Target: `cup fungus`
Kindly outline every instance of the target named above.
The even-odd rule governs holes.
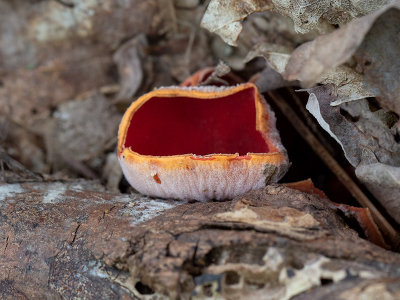
[[[248,191],[262,187],[271,182],[276,182],[284,175],[289,165],[286,151],[281,144],[279,134],[276,128],[274,115],[254,84],[246,83],[234,86],[226,87],[205,86],[201,87],[174,87],[162,88],[143,95],[128,108],[122,120],[119,130],[118,153],[120,164],[127,180],[137,191],[151,196],[182,199],[193,199],[203,201],[214,199],[220,200],[229,199]]]

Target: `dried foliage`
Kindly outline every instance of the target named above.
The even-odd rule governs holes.
[[[311,85],[321,81],[321,78],[328,72],[340,65],[348,61],[355,53],[359,47],[363,48],[366,43],[375,45],[376,48],[381,48],[382,42],[378,39],[371,39],[371,34],[376,30],[381,31],[384,36],[387,34],[394,38],[394,42],[399,39],[394,35],[382,28],[377,28],[382,26],[378,20],[386,20],[388,14],[391,15],[400,9],[399,5],[394,4],[361,18],[355,19],[345,26],[328,34],[321,36],[310,42],[303,44],[294,51],[285,70],[284,77],[289,80],[299,80],[305,85]],[[397,28],[396,25],[399,20],[392,17],[386,22],[392,23],[393,28]],[[395,51],[399,44],[393,44],[393,46],[388,45],[390,51]],[[372,26],[375,30],[370,30]],[[387,60],[392,60],[388,56]]]
[[[322,31],[333,29],[325,24],[339,25],[343,25],[355,18],[363,16],[391,2],[386,0],[368,1],[362,2],[349,0],[343,1],[332,0],[318,1],[307,0],[303,1],[299,1],[293,0],[289,1],[273,0],[265,0],[261,1],[249,0],[244,1],[228,0],[221,1],[217,0],[212,0],[209,5],[205,14],[202,20],[202,26],[207,29],[220,35],[223,40],[231,45],[237,45],[236,41],[242,29],[241,21],[251,14],[268,10],[273,10],[291,18],[295,26],[295,30],[301,33],[305,33],[315,29]]]

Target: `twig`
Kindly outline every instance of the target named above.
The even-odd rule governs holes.
[[[54,0],[54,1],[59,3],[64,6],[70,8],[74,8],[75,4],[71,2],[63,0]]]
[[[374,220],[385,235],[396,248],[399,246],[400,242],[399,236],[396,231],[391,225],[383,216],[352,179],[336,161],[318,140],[311,131],[302,121],[293,110],[280,95],[275,92],[268,92],[268,94],[273,101],[283,113],[295,129],[309,145],[313,150],[335,175],[348,190],[361,206],[369,208]]]
[[[226,86],[230,84],[225,80],[221,78],[231,72],[231,68],[224,62],[223,61],[219,61],[218,65],[217,65],[212,73],[207,77],[205,81],[200,83],[199,85],[201,86],[205,86],[210,85],[213,83],[220,83]]]
[[[63,161],[67,164],[70,169],[84,176],[85,178],[90,179],[98,179],[98,177],[94,171],[92,170],[83,162],[76,160],[69,156],[64,154],[62,157]]]
[[[24,177],[24,178],[20,180],[27,181],[42,181],[43,179],[40,175],[33,172],[24,167],[23,165],[11,157],[0,149],[0,162],[1,180],[5,182],[18,182],[18,180],[10,180],[10,179],[6,177],[4,165],[8,167],[9,170],[18,175]]]

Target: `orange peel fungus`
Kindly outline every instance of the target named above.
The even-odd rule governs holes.
[[[289,164],[285,149],[282,145],[275,124],[275,116],[253,83],[246,83],[234,86],[226,87],[205,86],[201,87],[171,87],[155,90],[142,96],[129,107],[121,121],[118,137],[118,156],[125,177],[135,189],[144,194],[157,197],[183,199],[192,199],[203,201],[214,199],[219,200],[230,199],[245,192],[262,187],[269,183],[278,181],[287,171]]]

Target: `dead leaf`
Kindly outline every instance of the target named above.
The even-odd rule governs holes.
[[[400,192],[399,178],[400,162],[400,145],[396,140],[397,130],[394,124],[399,118],[381,108],[374,108],[369,101],[364,99],[346,103],[333,107],[329,104],[337,99],[335,85],[330,84],[308,90],[310,96],[307,104],[307,108],[320,124],[341,146],[347,159],[356,169],[356,175],[374,195],[394,219],[400,222],[400,203],[397,196]]]
[[[330,33],[319,37],[313,41],[303,44],[293,52],[287,65],[283,77],[288,80],[299,80],[303,85],[308,87],[320,81],[324,74],[349,60],[351,56],[355,53],[362,43],[365,37],[379,17],[384,19],[387,14],[393,14],[389,11],[400,9],[400,3],[389,5],[366,16],[353,20],[345,26]]]
[[[325,73],[321,79],[319,83],[324,84],[334,84],[336,87],[336,96],[334,101],[329,105],[335,106],[343,103],[376,96],[376,95],[371,89],[367,88],[364,82],[364,77],[349,67],[343,65]]]
[[[328,24],[343,25],[355,18],[363,16],[376,10],[389,3],[389,0],[377,1],[371,1],[360,3],[354,0],[341,1],[340,4],[331,3],[335,1],[321,1],[305,0],[300,2],[296,0],[291,0],[287,1],[281,0],[264,0],[260,1],[250,0],[243,1],[235,0],[223,0],[225,1],[212,0],[207,9],[202,20],[201,26],[217,34],[227,43],[236,47],[239,35],[242,30],[242,26],[241,22],[248,16],[256,12],[261,12],[269,10],[274,10],[285,16],[289,16],[294,23],[294,27],[297,32],[306,33],[316,29],[321,33],[326,33],[334,29]]]
[[[363,231],[368,240],[386,249],[390,249],[390,247],[386,244],[384,239],[368,208],[355,207],[343,204],[332,202],[330,202],[333,206],[338,208],[344,213],[346,217],[350,218],[354,218],[358,223]],[[311,179],[283,184],[287,187],[301,191],[307,193],[318,196],[323,199],[330,200],[323,191],[315,187]]]
[[[357,68],[363,71],[364,77],[364,84],[368,89],[373,91],[378,98],[380,104],[385,108],[393,111],[400,115],[400,58],[400,37],[399,33],[400,23],[400,1],[398,4],[381,15],[375,22],[373,26],[367,34],[354,56],[358,63]]]
[[[102,174],[102,178],[106,181],[106,186],[108,191],[115,192],[119,192],[119,184],[123,176],[121,168],[119,162],[118,158],[117,153],[113,152],[107,155],[105,163]]]
[[[265,58],[269,65],[277,72],[281,74],[283,73],[288,62],[290,58],[290,54],[292,51],[292,49],[288,47],[275,44],[267,43],[261,43],[255,46],[254,46],[252,50],[250,51],[245,59],[245,62],[248,62],[257,56],[261,56]]]
[[[339,2],[332,0],[319,1],[309,0],[301,0],[303,1],[293,0],[286,1],[284,0],[273,0],[274,9],[284,15],[288,15],[293,20],[296,30],[301,33],[309,32],[311,30],[318,29],[323,33],[326,28],[326,23],[340,26],[345,24],[351,20],[365,15],[374,11],[389,3],[389,0],[362,1],[352,0],[341,1]]]
[[[165,20],[160,14],[160,1],[152,0],[144,1],[132,0],[121,3],[110,0],[102,1],[101,5],[96,1],[73,1],[73,7],[63,5],[56,1],[20,2],[10,2],[6,0],[0,0],[0,38],[2,42],[0,46],[0,70],[8,72],[17,69],[32,69],[50,62],[55,58],[82,58],[81,62],[87,59],[107,55],[118,47],[122,41],[142,33],[149,34],[156,34],[170,20]],[[70,67],[75,67],[71,63]]]
[[[250,0],[211,0],[203,17],[201,22],[201,26],[206,29],[219,35],[224,41],[230,45],[235,46],[237,45],[237,40],[242,29],[241,21],[254,12],[258,12],[267,10],[273,7],[271,0],[264,0],[260,1]]]
[[[104,152],[110,149],[116,143],[117,129],[121,116],[105,97],[95,91],[88,98],[81,100],[74,100],[60,105],[54,115],[54,117],[48,127],[48,131],[45,137],[48,159],[53,165],[56,170],[65,167],[70,160],[71,164],[77,168],[78,163],[89,162],[93,168],[100,164]]]
[[[284,87],[291,86],[296,86],[299,84],[296,82],[289,82],[283,79],[280,73],[277,72],[272,68],[268,65],[267,65],[262,72],[259,73],[253,76],[249,81],[255,83],[260,91],[262,93]]]
[[[362,164],[357,167],[355,171],[357,176],[368,188],[386,209],[391,216],[400,224],[400,203],[399,199],[400,191],[400,166],[393,166],[377,162],[369,164]]]
[[[372,151],[379,161],[385,163],[393,165],[400,165],[400,145],[396,142],[394,131],[380,117],[378,111],[372,112],[369,108],[368,100],[360,100],[343,104],[340,106],[333,107],[330,105],[336,98],[336,89],[333,84],[322,86],[307,90],[310,95],[307,108],[310,112],[317,119],[319,123],[330,135],[336,139],[343,149],[346,157],[352,165],[356,167],[360,164],[362,157],[363,149],[368,149]]]
[[[256,75],[251,78],[250,81],[255,82],[261,92],[264,92],[287,86],[298,85],[298,82],[291,82],[284,80],[281,74],[283,73],[289,59],[291,50],[289,47],[268,43],[262,43],[255,46],[248,54],[245,59],[245,62],[248,62],[258,56],[264,57],[267,65],[263,71]]]
[[[144,59],[144,48],[147,44],[147,38],[142,34],[132,39],[119,48],[113,57],[114,62],[117,64],[119,73],[120,81],[120,90],[113,101],[118,102],[122,101],[126,102],[130,102],[131,97],[137,92],[141,84],[143,79],[143,75],[142,62]]]
[[[0,113],[9,116],[11,120],[23,127],[27,127],[37,133],[42,134],[42,130],[43,120],[49,117],[51,110],[55,109],[59,104],[74,98],[83,93],[96,87],[108,84],[114,81],[107,72],[112,64],[111,58],[106,56],[100,57],[94,57],[86,59],[80,56],[71,56],[70,58],[62,59],[55,59],[46,65],[30,70],[18,69],[2,78],[3,85],[0,88]]]

